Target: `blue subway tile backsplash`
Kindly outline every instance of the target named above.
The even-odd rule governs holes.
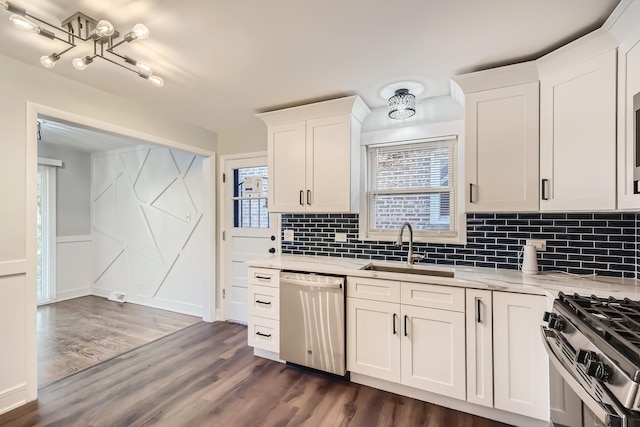
[[[543,239],[547,241],[547,250],[538,254],[538,263],[541,270],[546,271],[556,270],[578,274],[594,274],[617,277],[640,277],[640,213],[467,213],[467,244],[444,244],[414,243],[414,251],[427,256],[423,262],[450,265],[513,269],[518,269],[519,261],[518,254],[527,239]],[[282,253],[393,261],[406,261],[407,243],[401,249],[392,242],[366,241],[358,240],[358,214],[283,214],[282,219],[282,229],[293,229],[295,237],[294,242],[282,241]],[[334,233],[347,233],[347,242],[334,242]]]

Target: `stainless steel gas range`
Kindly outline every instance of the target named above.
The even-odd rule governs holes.
[[[552,365],[588,409],[578,417],[579,423],[572,421],[568,425],[600,425],[616,427],[625,427],[640,426],[640,302],[627,299],[601,298],[593,296],[569,295],[560,292],[553,305],[552,312],[544,314],[547,325],[542,327],[543,340]],[[566,421],[553,420],[555,426],[566,425]],[[587,413],[591,413],[595,420],[587,421]]]

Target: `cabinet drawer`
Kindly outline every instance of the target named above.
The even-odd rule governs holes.
[[[445,310],[461,312],[465,312],[465,289],[463,288],[407,282],[401,282],[401,302],[404,304]]]
[[[279,289],[274,287],[255,285],[251,284],[249,287],[249,297],[248,301],[249,305],[249,316],[255,316],[267,318],[275,320],[279,320]]]
[[[279,287],[279,275],[280,271],[275,269],[255,268],[249,268],[248,279],[249,284],[252,284],[264,286]]]
[[[250,346],[279,354],[279,322],[276,320],[252,316],[249,316],[248,327],[248,345]]]
[[[398,303],[400,302],[400,282],[388,280],[375,279],[356,277],[347,277],[347,296],[350,297],[389,302]]]

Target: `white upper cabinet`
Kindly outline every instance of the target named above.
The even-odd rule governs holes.
[[[339,213],[357,212],[359,189],[359,168],[360,132],[362,120],[370,111],[358,96],[343,98],[256,115],[268,125],[269,211],[274,212],[294,213],[298,212]]]
[[[455,94],[465,107],[465,172],[466,212],[503,212],[538,211],[539,86],[535,66],[532,62],[513,66],[503,67],[456,77],[454,81],[461,93]]]
[[[631,2],[620,17],[614,20],[610,32],[619,40],[618,57],[618,126],[617,130],[618,142],[618,182],[618,209],[640,209],[640,186],[637,182],[640,178],[640,139],[634,119],[637,111],[640,106],[640,66],[640,27],[638,23],[640,19],[640,2]]]
[[[601,41],[593,40],[593,48],[577,54],[570,50],[550,59],[550,64],[543,63],[539,70],[540,74],[540,164],[541,192],[540,211],[602,210],[616,209],[616,48],[609,48],[600,54],[596,51],[602,47]],[[564,61],[561,55],[567,55],[570,59]]]

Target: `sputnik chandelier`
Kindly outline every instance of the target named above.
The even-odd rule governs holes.
[[[116,41],[120,34],[109,21],[103,20],[98,21],[81,12],[77,12],[62,22],[61,28],[31,14],[24,9],[7,1],[0,0],[0,6],[12,14],[9,19],[19,29],[35,33],[48,39],[61,41],[67,45],[66,49],[40,57],[41,64],[47,68],[53,68],[61,56],[77,46],[77,41],[93,43],[93,54],[73,59],[72,64],[78,70],[84,70],[92,63],[94,59],[99,58],[133,72],[158,87],[162,87],[165,83],[162,78],[154,74],[150,66],[129,56],[116,53],[114,49],[125,43],[148,38],[149,30],[142,24],[136,24],[131,31],[125,34],[121,40]],[[29,18],[47,26],[64,35],[60,37],[56,32],[45,29],[28,19]]]

